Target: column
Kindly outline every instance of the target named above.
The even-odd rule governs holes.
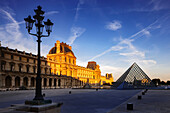
[[[5,76],[3,76],[2,79],[2,87],[5,87]]]
[[[58,84],[58,79],[56,77],[56,87],[58,88],[59,87]]]
[[[28,77],[28,88],[31,87],[31,77]]]
[[[65,81],[63,77],[62,79],[59,80],[61,80],[60,83],[61,83],[60,86],[62,88],[64,88],[64,81]]]
[[[42,78],[41,85],[42,83],[42,89],[44,86],[44,78]]]
[[[11,85],[13,89],[15,86],[15,76],[10,77],[12,78],[12,82],[11,80],[12,84]]]
[[[51,87],[54,88],[54,78],[50,78],[52,79],[52,83]]]
[[[47,78],[47,85],[46,83],[47,86],[45,87],[49,88],[49,78]]]
[[[20,86],[23,86],[23,77],[20,77]]]

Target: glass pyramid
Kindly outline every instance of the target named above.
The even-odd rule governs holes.
[[[118,88],[140,88],[153,87],[154,85],[151,81],[151,80],[141,68],[135,63],[117,80],[115,86]]]

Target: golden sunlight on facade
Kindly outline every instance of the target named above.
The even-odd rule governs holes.
[[[84,82],[82,83],[89,83],[95,85],[103,85],[103,83],[107,83],[112,84],[113,80],[113,78],[112,74],[106,74],[106,76],[101,76],[100,66],[95,63],[97,62],[92,61],[88,62],[88,63],[87,67],[84,67],[76,65],[76,58],[72,50],[72,47],[68,45],[65,43],[60,43],[60,41],[56,41],[55,46],[50,50],[48,55],[47,56],[47,60],[48,64],[51,68],[51,72],[54,74],[59,75],[64,75],[73,77],[82,81]]]

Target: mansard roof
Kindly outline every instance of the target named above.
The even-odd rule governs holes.
[[[6,52],[12,52],[13,54],[24,55],[28,56],[29,57],[33,57],[37,58],[38,56],[34,54],[23,51],[19,51],[19,50],[6,47],[0,46],[0,49],[4,50]],[[42,56],[41,55],[41,60],[45,59],[46,61],[46,57]]]
[[[70,49],[64,46],[62,46],[60,45],[60,51],[62,53],[72,52],[73,53],[72,50],[69,49]],[[54,47],[49,51],[49,54],[56,54],[56,51],[57,51],[57,47]],[[63,47],[65,48],[63,49]],[[64,50],[64,51],[63,51]]]
[[[66,53],[64,54],[70,53],[75,57],[74,53],[73,52],[69,47],[70,46],[66,45],[66,43],[61,43],[60,48],[60,53]],[[57,47],[55,45],[49,52],[49,54],[57,54]]]

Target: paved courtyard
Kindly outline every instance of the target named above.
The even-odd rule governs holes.
[[[109,112],[107,113],[170,113],[170,90],[148,90],[148,92],[144,95],[142,95],[142,99],[140,100],[137,99],[137,96],[142,94],[141,93],[140,91],[137,95],[136,95],[124,102],[118,106],[114,108]],[[125,109],[127,108],[127,103],[133,103],[133,110],[129,110]]]
[[[63,102],[63,107],[62,105],[61,113],[104,113],[108,112],[117,106],[126,101],[141,91],[142,90],[100,90],[100,88],[97,92],[95,89],[50,89],[48,90],[42,90],[44,91],[42,92],[46,94],[46,99],[52,99],[54,103],[55,102]],[[25,100],[33,99],[34,95],[34,90],[24,90],[22,91],[12,91],[0,92],[0,108],[3,108],[8,107],[12,104],[19,104],[24,103]],[[70,91],[73,93],[69,94],[69,92]]]

